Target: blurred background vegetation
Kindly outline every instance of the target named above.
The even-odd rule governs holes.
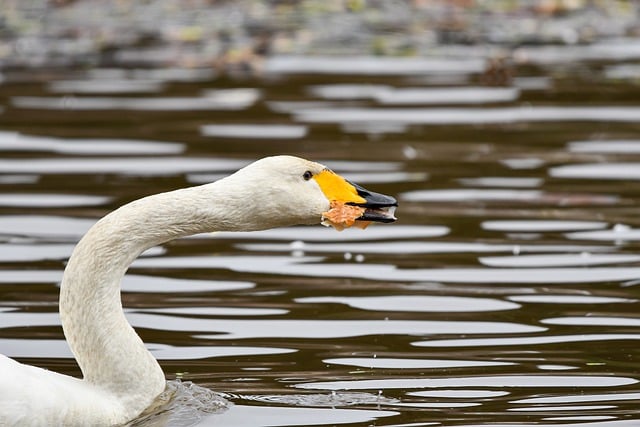
[[[212,67],[224,73],[235,75],[260,73],[264,56],[290,54],[319,55],[374,55],[399,56],[455,55],[455,45],[471,45],[493,50],[492,56],[519,61],[527,60],[514,55],[513,48],[524,45],[555,44],[575,45],[586,44],[606,38],[636,37],[640,34],[639,3],[629,0],[293,0],[250,0],[232,1],[178,0],[116,1],[80,0],[74,1],[2,0],[0,10],[0,64],[1,68],[22,67],[56,67],[108,65],[109,61],[126,59],[154,66]],[[135,46],[148,48],[143,52],[125,50]]]

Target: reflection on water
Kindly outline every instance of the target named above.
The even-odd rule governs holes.
[[[602,141],[577,141],[569,143],[569,150],[578,153],[601,153],[636,154],[640,153],[640,140],[604,140]]]
[[[212,137],[250,139],[254,138],[259,139],[296,139],[303,138],[307,133],[307,127],[295,125],[264,125],[240,124],[238,125],[205,125],[201,127],[201,133],[206,136]]]
[[[147,347],[158,360],[190,360],[226,357],[253,356],[292,353],[298,351],[294,349],[263,347],[233,346],[175,346],[153,343],[147,343]],[[64,340],[43,340],[1,339],[0,343],[2,346],[4,355],[16,358],[37,358],[45,354],[50,358],[71,358],[72,354]]]
[[[568,395],[549,397],[530,398],[517,400],[511,403],[564,403],[587,402],[596,402],[618,400],[636,400],[640,399],[640,393],[634,393],[604,394]]]
[[[613,387],[634,384],[639,381],[631,378],[604,376],[587,376],[573,375],[569,376],[555,375],[533,375],[525,376],[515,375],[501,376],[497,375],[487,377],[483,376],[448,378],[416,378],[342,381],[305,383],[297,384],[296,388],[308,389],[344,390],[361,389],[390,389],[456,387],[495,387],[499,388],[522,387],[540,388],[571,387]]]
[[[14,132],[0,132],[0,151],[29,152],[51,152],[73,154],[88,154],[99,155],[110,154],[115,155],[174,154],[181,153],[184,149],[184,144],[153,141],[145,141],[130,139],[99,139],[95,138],[67,139],[27,135]]]
[[[491,267],[559,267],[580,265],[585,266],[613,264],[628,263],[635,263],[640,261],[640,255],[606,254],[599,254],[595,255],[584,252],[580,254],[527,255],[491,257],[481,257],[477,260],[484,265]]]
[[[640,107],[624,107],[610,106],[588,107],[569,106],[563,107],[528,107],[482,108],[440,108],[436,109],[420,108],[343,108],[321,109],[303,109],[295,114],[295,120],[307,123],[338,123],[383,121],[427,125],[454,125],[507,124],[512,123],[543,122],[635,122],[640,121]]]
[[[478,361],[458,360],[444,360],[422,359],[366,358],[336,358],[334,359],[325,359],[324,363],[371,368],[419,369],[435,369],[459,367],[501,366],[514,364],[509,362]]]
[[[554,177],[565,178],[590,179],[632,180],[640,180],[640,162],[636,163],[622,163],[590,164],[566,165],[553,168],[549,171],[550,175]]]
[[[118,80],[114,79],[93,79],[91,80],[60,80],[52,82],[49,86],[49,91],[53,93],[89,93],[93,94],[98,93],[104,93],[108,94],[119,93],[148,93],[159,92],[165,87],[162,82],[155,80],[130,80],[122,79]]]
[[[399,412],[379,410],[331,409],[267,406],[247,406],[235,405],[221,415],[210,417],[210,424],[204,425],[222,425],[230,427],[254,427],[257,420],[261,420],[262,425],[276,427],[280,426],[303,425],[307,426],[320,425],[338,425],[370,422],[381,418],[390,417],[398,414]]]
[[[267,426],[348,425],[356,426],[495,425],[633,426],[637,424],[640,275],[640,160],[638,84],[638,44],[622,39],[582,45],[523,46],[514,50],[508,77],[497,86],[488,86],[490,54],[473,46],[451,46],[447,54],[420,58],[271,56],[262,63],[262,75],[235,80],[219,77],[213,68],[172,61],[178,51],[162,47],[118,48],[100,68],[69,71],[9,73],[0,86],[0,314],[0,353],[72,375],[80,375],[63,338],[56,306],[59,280],[72,247],[97,219],[120,204],[148,194],[217,180],[258,157],[286,152],[318,160],[349,179],[399,197],[398,224],[339,232],[322,227],[293,227],[253,233],[214,233],[181,239],[150,250],[134,263],[122,286],[124,312],[172,380],[158,409],[131,425]]]
[[[0,159],[0,170],[12,173],[57,174],[115,174],[149,176],[170,176],[186,172],[193,172],[222,170],[231,172],[249,163],[250,162],[230,159],[208,158],[173,157],[93,157],[45,158],[44,157],[32,159],[27,162],[17,159]]]
[[[264,72],[272,74],[301,74],[305,73],[314,74],[363,75],[414,75],[437,74],[468,74],[480,72],[484,69],[485,60],[480,58],[453,58],[449,59],[435,58],[423,58],[357,57],[322,56],[277,56],[268,59],[264,65]]]
[[[322,86],[311,86],[310,92],[321,98],[334,100],[338,99],[343,100],[372,99],[381,104],[393,105],[448,104],[479,104],[515,101],[519,96],[519,90],[515,88],[454,87],[450,88],[395,88],[384,85],[326,85]]]
[[[565,231],[586,230],[606,228],[607,223],[598,221],[578,221],[556,220],[495,220],[493,221],[485,221],[481,224],[483,229],[487,230],[498,231],[533,232],[552,232]]]
[[[466,268],[400,269],[393,265],[385,264],[364,264],[360,263],[322,264],[323,259],[316,257],[275,257],[271,256],[249,257],[217,257],[213,259],[202,257],[171,257],[142,259],[134,262],[133,267],[179,269],[199,269],[222,268],[245,273],[258,273],[291,276],[364,279],[375,281],[433,281],[447,283],[502,283],[537,284],[572,283],[591,283],[632,280],[640,277],[640,267],[596,267],[589,269],[566,267],[549,267],[539,268],[523,267],[519,270],[498,268]],[[356,262],[361,258],[353,258]]]
[[[574,336],[558,335],[538,337],[512,338],[468,339],[434,340],[419,342],[414,342],[413,345],[421,347],[460,347],[475,346],[532,345],[558,343],[588,342],[593,341],[607,341],[636,340],[640,339],[640,334],[583,334]]]
[[[501,188],[499,187],[514,188],[533,188],[538,187],[543,183],[543,179],[539,178],[504,177],[481,177],[477,178],[460,178],[456,180],[467,187],[494,187]]]
[[[603,297],[583,295],[557,295],[550,294],[546,295],[519,295],[509,296],[508,299],[512,301],[530,303],[562,304],[604,304],[615,303],[636,302],[637,300],[628,298],[608,297]]]
[[[111,199],[107,197],[83,195],[47,194],[19,194],[14,193],[10,194],[0,194],[0,206],[9,207],[41,208],[64,207],[93,206],[98,206],[106,204]]]
[[[258,91],[251,89],[232,89],[228,90],[206,90],[202,96],[194,97],[158,97],[146,98],[73,96],[53,97],[20,96],[11,98],[12,105],[19,109],[70,110],[123,110],[146,111],[162,111],[241,110],[250,107],[261,96]]]
[[[388,311],[401,312],[405,311],[414,312],[461,312],[484,311],[496,311],[518,309],[520,305],[500,300],[485,298],[478,298],[410,295],[402,296],[372,297],[318,297],[300,298],[295,301],[302,303],[337,303],[346,304],[354,308],[381,312]]]

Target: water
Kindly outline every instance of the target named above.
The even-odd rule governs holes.
[[[261,156],[287,152],[323,162],[348,178],[399,198],[398,223],[339,233],[320,227],[300,227],[253,233],[221,233],[182,239],[149,251],[134,263],[123,284],[123,303],[128,318],[164,368],[171,385],[158,410],[132,425],[306,426],[310,425],[391,426],[553,425],[630,426],[640,423],[639,347],[640,333],[640,207],[639,72],[637,44],[622,39],[585,46],[522,47],[515,52],[514,78],[503,87],[481,86],[487,58],[460,45],[451,57],[393,60],[366,56],[354,59],[274,57],[266,60],[261,76],[239,80],[218,77],[207,68],[163,67],[129,68],[117,63],[104,68],[8,73],[0,86],[0,352],[25,362],[73,375],[80,375],[63,338],[57,314],[58,281],[74,244],[96,219],[122,204],[141,196],[218,179]],[[123,62],[137,51],[122,49],[116,57]],[[155,50],[164,61],[172,55]]]

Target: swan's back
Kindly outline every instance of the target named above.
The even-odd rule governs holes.
[[[21,364],[3,355],[0,355],[0,426],[36,426],[116,424],[121,419],[124,408],[112,397],[96,388],[87,384],[82,380],[37,367]]]

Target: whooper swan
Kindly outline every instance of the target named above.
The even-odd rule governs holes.
[[[394,198],[371,192],[349,182],[320,164],[289,156],[274,156],[257,161],[229,176],[213,183],[149,196],[123,206],[98,221],[79,242],[70,258],[61,283],[59,309],[64,334],[82,372],[83,380],[19,363],[0,354],[0,426],[107,426],[124,424],[140,415],[166,387],[164,372],[123,315],[120,295],[120,281],[130,264],[145,250],[173,239],[198,233],[218,231],[248,231],[303,224],[330,223],[338,228],[368,221],[393,222],[396,202]]]

